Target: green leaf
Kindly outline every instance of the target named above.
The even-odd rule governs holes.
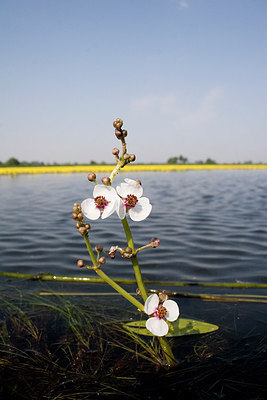
[[[200,321],[189,319],[178,318],[175,322],[168,323],[169,327],[169,333],[165,336],[171,337],[180,336],[210,333],[220,328],[216,325]],[[141,321],[133,321],[123,324],[124,327],[134,333],[147,336],[155,336],[151,332],[146,329],[146,319]]]

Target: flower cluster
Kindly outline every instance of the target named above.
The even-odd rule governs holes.
[[[150,203],[148,198],[142,197],[143,189],[139,181],[137,181],[127,178],[125,178],[124,182],[117,186],[115,191],[114,187],[103,185],[96,185],[93,191],[93,199],[89,198],[83,201],[81,204],[83,214],[90,220],[97,220],[100,216],[103,220],[108,217],[116,211],[120,219],[124,219],[127,212],[133,221],[141,221],[147,218],[152,210],[152,206]]]

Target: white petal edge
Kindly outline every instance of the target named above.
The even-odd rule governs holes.
[[[95,206],[94,199],[93,199],[87,198],[89,199],[85,199],[81,204],[82,211],[86,218],[90,219],[91,220],[95,220],[99,218],[100,216],[100,210]]]
[[[129,185],[125,183],[122,183],[116,187],[116,190],[119,196],[123,197],[121,198],[126,198],[129,193],[130,195],[129,190]]]
[[[125,178],[124,180],[130,187],[131,185],[131,190],[133,190],[134,191],[130,193],[135,195],[139,198],[140,197],[142,197],[143,191],[143,187],[135,180],[133,180],[129,178]]]
[[[171,322],[176,320],[179,316],[180,312],[179,313],[179,308],[176,302],[172,300],[167,300],[163,303],[163,307],[165,307],[167,311],[167,313],[165,317],[167,320]]]
[[[125,218],[126,212],[126,208],[123,203],[121,199],[117,196],[118,198],[116,204],[116,211],[118,215],[121,220]]]
[[[152,208],[152,206],[149,202],[149,199],[145,197],[143,197],[139,199],[139,200],[135,207],[134,207],[129,210],[129,214],[131,219],[136,222],[139,222],[147,218],[151,212]]]
[[[104,219],[108,217],[115,211],[116,207],[116,203],[115,201],[111,201],[105,208],[103,211],[102,215],[101,213],[101,218]]]
[[[157,294],[151,294],[146,300],[144,306],[144,312],[149,315],[151,315],[155,310],[158,306],[159,302],[159,298]]]
[[[169,328],[167,323],[162,319],[160,319],[156,317],[150,317],[146,322],[146,327],[150,332],[156,336],[165,336],[168,332]]]
[[[93,193],[93,197],[103,196],[109,201],[111,201],[115,199],[117,195],[115,190],[113,187],[104,185],[96,185],[94,188]]]

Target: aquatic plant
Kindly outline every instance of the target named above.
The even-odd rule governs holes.
[[[125,325],[127,330],[132,332],[137,329],[137,333],[145,335],[149,334],[158,337],[159,344],[162,350],[163,357],[162,364],[169,366],[177,365],[175,358],[166,336],[170,330],[170,336],[181,336],[178,323],[174,327],[172,323],[179,317],[179,308],[176,302],[172,300],[168,300],[168,296],[163,292],[149,296],[145,286],[138,259],[137,253],[148,248],[158,248],[160,240],[154,237],[146,244],[136,250],[127,217],[128,216],[135,222],[143,221],[151,214],[152,206],[148,198],[143,196],[143,188],[140,181],[127,178],[115,188],[111,185],[115,177],[125,166],[135,161],[135,154],[128,154],[126,142],[127,132],[123,127],[123,121],[118,117],[113,123],[115,130],[115,135],[122,145],[121,154],[118,148],[112,150],[116,163],[110,175],[102,178],[102,183],[97,182],[97,178],[94,172],[89,173],[88,180],[96,185],[93,190],[92,197],[86,199],[80,203],[74,203],[72,217],[76,222],[76,227],[85,240],[90,258],[89,266],[81,258],[77,263],[78,267],[85,267],[90,270],[94,270],[97,274],[101,278],[137,308],[141,312],[149,317],[146,322],[146,328],[133,326],[132,324]],[[107,259],[102,254],[104,248],[102,244],[95,246],[95,252],[91,244],[91,225],[83,221],[85,217],[90,220],[105,219],[113,214],[117,214],[122,223],[127,243],[122,249],[114,242],[106,253],[113,260],[118,253],[125,259],[131,261],[137,284],[137,294],[142,298],[143,304],[107,275],[102,269]],[[186,323],[183,334],[192,334],[192,323]],[[210,331],[218,328],[212,325]]]

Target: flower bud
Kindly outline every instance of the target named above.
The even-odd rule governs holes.
[[[118,118],[113,122],[113,124],[114,128],[120,130],[123,124],[123,123],[122,119]]]
[[[121,253],[122,257],[127,258],[131,258],[132,256],[132,249],[129,247],[127,247],[123,249]]]
[[[158,295],[160,304],[161,303],[162,303],[166,301],[167,299],[168,301],[168,296],[164,291],[162,293],[161,291]]]
[[[124,138],[125,137],[127,136],[127,130],[122,130],[122,134]]]
[[[105,264],[106,260],[105,257],[101,257],[99,260],[100,265],[101,264]]]
[[[130,157],[129,158],[131,162],[135,161],[136,157],[134,154],[130,154]]]
[[[77,261],[77,266],[80,268],[84,267],[84,261],[80,259],[80,260]]]
[[[72,213],[72,217],[75,221],[76,220],[78,216],[77,213],[73,212]]]
[[[119,153],[119,149],[118,148],[114,148],[112,151],[113,156],[114,155],[118,155]]]
[[[83,218],[83,214],[81,211],[77,216],[78,221],[79,220],[82,220]]]
[[[128,160],[130,157],[131,156],[127,153],[126,152],[123,156],[124,160]]]
[[[82,221],[78,221],[76,224],[76,228],[78,229],[83,226],[83,222]]]
[[[103,177],[102,179],[102,183],[107,186],[110,186],[111,182],[109,177]]]
[[[81,235],[85,235],[87,231],[87,229],[83,226],[82,226],[78,229]]]
[[[110,250],[106,252],[108,253],[106,254],[109,254],[110,258],[113,259],[115,258],[116,252],[118,250],[118,246],[111,246]]]
[[[161,241],[157,238],[152,238],[151,240],[151,244],[153,248],[155,248],[159,246],[160,242]]]
[[[116,129],[115,132],[115,134],[118,139],[122,139],[123,135],[121,131],[121,130]]]
[[[92,172],[88,174],[88,180],[92,182],[95,181],[96,177],[96,174]]]
[[[87,224],[84,226],[87,232],[89,232],[90,228],[91,228],[90,224]]]
[[[101,245],[97,245],[96,247],[95,245],[95,250],[98,252],[102,252],[103,250],[103,246]]]

